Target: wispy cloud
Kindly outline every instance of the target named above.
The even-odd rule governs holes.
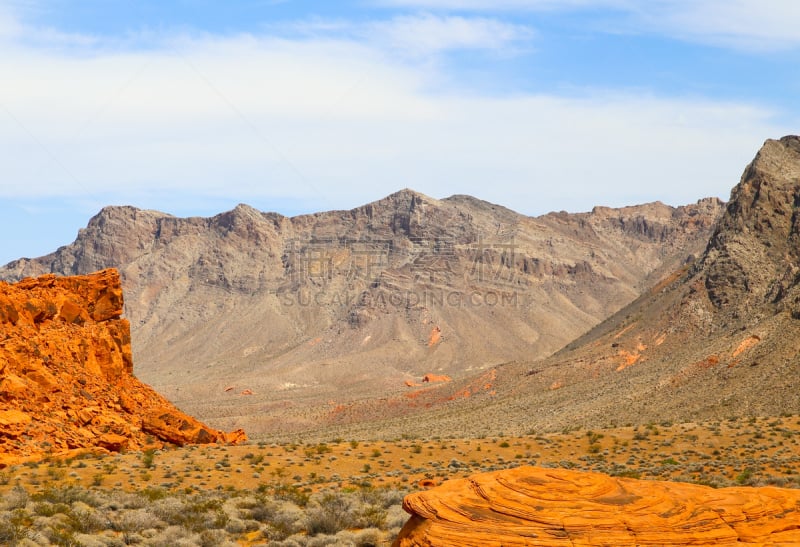
[[[12,9],[9,5],[4,6],[0,6],[0,44],[11,42],[21,36],[23,27],[19,20],[16,10]]]
[[[395,15],[389,18],[356,22],[340,19],[323,19],[317,18],[270,25],[266,28],[268,32],[291,39],[344,39],[360,43],[395,54],[399,53],[415,55],[434,55],[456,50],[484,50],[508,53],[527,48],[527,44],[535,37],[535,31],[529,26],[511,23],[495,18],[476,16],[445,15],[422,12],[413,14]]]
[[[397,48],[419,54],[427,54],[449,50],[482,49],[499,51],[512,49],[529,40],[534,36],[533,30],[527,26],[507,23],[496,19],[479,17],[443,16],[427,13],[418,15],[398,16],[388,21],[372,23],[368,28],[370,39],[377,43],[384,43],[392,48]]]
[[[50,198],[60,196],[114,196],[114,201],[130,201],[144,194],[165,196],[165,202],[186,196],[237,196],[238,202],[322,198],[328,207],[353,205],[407,186],[437,196],[467,192],[513,206],[525,212],[542,212],[550,208],[585,209],[600,203],[616,205],[650,199],[685,202],[707,194],[726,194],[747,160],[765,137],[786,132],[771,109],[739,102],[633,95],[618,90],[590,91],[568,98],[544,94],[482,95],[439,83],[439,66],[432,67],[424,55],[399,58],[391,52],[399,47],[435,54],[460,49],[501,49],[531,39],[531,29],[490,17],[423,13],[361,23],[321,21],[298,36],[287,33],[211,35],[185,33],[148,35],[148,48],[89,43],[82,52],[45,47],[52,39],[47,33],[37,35],[43,43],[32,47],[29,37],[39,29],[25,28],[26,41],[16,40],[0,54],[0,73],[15,75],[0,87],[0,196],[7,198]]]
[[[618,26],[632,32],[658,33],[684,40],[740,49],[761,51],[800,47],[800,3],[794,0],[547,0],[377,0],[377,4],[382,6],[445,11],[470,12],[545,11],[590,9],[596,11],[602,9],[609,10],[608,19],[616,14]]]
[[[404,64],[394,64],[382,53],[345,41],[295,42],[241,38],[184,41],[170,51],[72,58],[39,53],[0,61],[0,71],[15,74],[14,84],[0,89],[0,102],[26,127],[23,132],[13,123],[0,123],[0,154],[4,168],[0,194],[6,197],[183,192],[212,196],[239,195],[243,201],[285,197],[310,198],[321,192],[330,205],[354,204],[408,185],[437,196],[470,192],[533,212],[546,208],[587,208],[596,203],[624,204],[633,195],[679,202],[726,192],[763,136],[780,134],[770,112],[744,104],[638,97],[612,92],[574,99],[535,95],[500,98],[462,95],[455,90],[426,93],[426,73]]]
[[[638,20],[648,28],[683,39],[748,50],[774,50],[800,47],[800,4],[794,0],[708,0],[701,2],[690,0],[660,0],[632,10]]]

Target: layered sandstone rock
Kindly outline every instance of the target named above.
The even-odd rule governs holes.
[[[529,467],[521,467],[447,482],[436,488],[407,496],[403,506],[412,516],[394,543],[394,547],[457,545],[462,547],[527,546],[612,546],[616,547],[685,545],[700,546],[753,545],[765,546],[800,545],[800,491],[770,487],[756,488],[743,487],[718,489],[691,484],[608,477],[602,474]]]
[[[229,434],[211,429],[179,411],[161,396],[133,376],[129,322],[122,318],[123,298],[118,271],[109,269],[85,276],[65,277],[46,275],[36,279],[29,278],[12,285],[0,282],[0,441],[0,466],[78,449],[100,448],[112,451],[141,448],[166,443],[176,444],[242,441],[245,437],[242,430]]]

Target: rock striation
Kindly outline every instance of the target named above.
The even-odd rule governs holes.
[[[606,546],[631,547],[681,545],[716,547],[730,545],[777,546],[800,545],[800,491],[791,489],[738,487],[718,489],[693,484],[610,477],[604,474],[531,467],[520,467],[446,482],[435,488],[406,496],[403,508],[412,515],[394,543],[394,547],[454,545],[465,547],[535,546],[540,547]]]
[[[239,442],[246,438],[241,430],[229,434],[212,429],[180,411],[152,389],[134,377],[129,324],[123,317],[123,295],[118,272],[112,268],[89,275],[68,277],[52,275],[25,279],[15,284],[0,282],[0,452],[0,467],[76,450],[102,449],[114,452],[168,444],[182,445],[192,443]]]

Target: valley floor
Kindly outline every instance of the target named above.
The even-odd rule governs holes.
[[[459,439],[445,437],[403,438],[390,441],[349,441],[336,438],[324,443],[292,444],[257,442],[239,446],[202,446],[29,463],[0,471],[0,543],[69,545],[69,538],[86,545],[161,545],[198,544],[221,545],[388,545],[407,517],[399,505],[404,494],[453,478],[524,465],[590,470],[617,476],[699,483],[719,487],[738,485],[800,487],[800,416],[678,424],[664,423],[526,436]]]

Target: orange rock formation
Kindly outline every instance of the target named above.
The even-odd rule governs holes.
[[[463,547],[526,546],[612,546],[617,547],[682,545],[705,546],[747,545],[776,546],[800,545],[800,491],[770,487],[742,487],[718,489],[691,484],[608,477],[604,474],[529,467],[475,475],[467,479],[452,480],[430,490],[409,495],[404,499],[404,508],[412,515],[395,542],[393,547],[456,545]]]
[[[430,333],[429,337],[428,346],[431,347],[437,344],[441,339],[441,329],[438,325],[434,326]]]
[[[59,277],[52,275],[25,279],[16,284],[0,283],[0,454],[0,468],[11,464],[79,450],[100,449],[118,451],[168,443],[179,445],[190,443],[239,442],[247,438],[241,429],[229,434],[212,429],[179,411],[165,399],[133,376],[129,322],[122,318],[123,298],[118,271],[109,269],[85,276]]]
[[[432,374],[429,373],[424,376],[422,380],[423,383],[431,383],[446,382],[450,382],[451,378],[449,376]]]

